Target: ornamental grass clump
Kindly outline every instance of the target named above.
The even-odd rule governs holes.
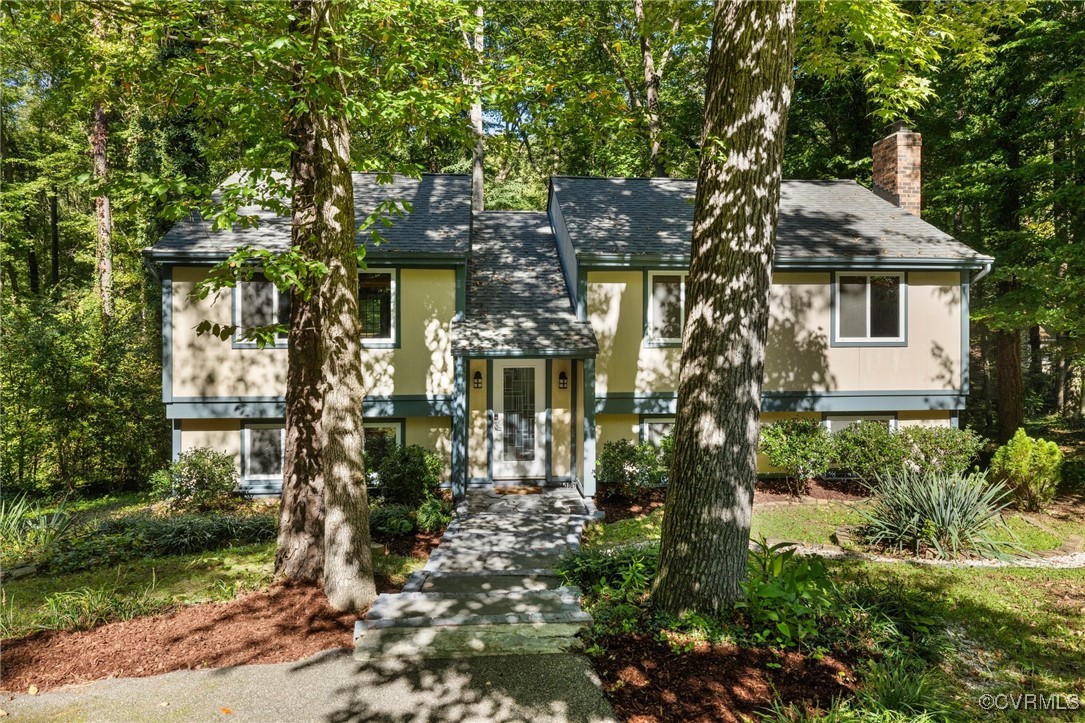
[[[1001,518],[1001,512],[1008,506],[1010,491],[1000,483],[988,484],[984,474],[961,475],[903,472],[879,477],[877,484],[871,486],[873,497],[869,506],[856,509],[865,519],[858,532],[868,545],[950,560],[965,555],[996,558],[1004,558],[1022,550]]]

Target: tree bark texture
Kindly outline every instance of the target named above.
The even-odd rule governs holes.
[[[59,234],[58,211],[58,199],[55,186],[49,196],[50,231],[51,251],[51,285],[56,286],[59,284],[60,276],[60,266],[59,262],[60,250]]]
[[[998,439],[999,443],[1006,443],[1024,423],[1024,390],[1021,367],[1021,336],[1018,330],[998,330],[994,334],[996,353],[996,373],[997,385]]]
[[[644,0],[633,0],[634,16],[638,26],[643,71],[645,82],[645,114],[648,130],[650,161],[652,176],[663,177],[667,175],[663,156],[662,127],[660,111],[659,93],[661,77],[657,70],[646,23],[644,8]]]
[[[329,95],[335,99],[310,115],[311,144],[307,149],[312,168],[313,233],[320,241],[328,273],[320,285],[323,404],[320,427],[322,473],[324,482],[324,589],[330,605],[337,610],[362,612],[376,596],[371,555],[367,491],[363,454],[363,409],[364,394],[358,309],[358,273],[353,190],[350,161],[350,132],[344,104],[346,89],[339,76],[340,87]],[[344,9],[343,3],[315,0],[310,5],[313,28],[324,22],[323,35],[335,37]],[[328,49],[321,61],[340,67],[344,59],[335,40],[322,46]]]
[[[470,82],[473,99],[470,116],[475,142],[472,170],[472,207],[474,212],[481,213],[484,209],[484,132],[482,98],[481,65],[484,47],[484,10],[481,4],[476,7],[477,25],[471,43],[480,64]]]
[[[96,251],[97,289],[103,318],[108,320],[113,314],[113,279],[112,239],[113,227],[110,196],[102,190],[95,199],[96,229]],[[92,158],[93,176],[99,183],[104,183],[108,174],[108,159],[107,152],[109,133],[107,116],[101,102],[95,104],[89,140]]]
[[[654,605],[671,614],[720,612],[740,597],[746,569],[759,428],[760,400],[785,129],[792,88],[795,0],[720,2],[716,5],[708,70],[704,128],[698,177],[674,453],[662,533],[660,565],[653,592]]]

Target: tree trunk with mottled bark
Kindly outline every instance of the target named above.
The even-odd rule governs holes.
[[[100,189],[95,199],[96,229],[96,285],[103,319],[107,321],[113,316],[113,262],[112,241],[113,225],[111,207],[111,199],[104,189]],[[107,113],[102,100],[98,99],[94,104],[89,135],[89,143],[92,161],[93,177],[98,184],[105,184],[108,174],[108,151],[109,130]],[[93,25],[95,34],[100,41],[105,42],[105,32],[101,13],[96,10],[93,14]]]
[[[58,199],[56,187],[54,186],[49,196],[50,231],[51,253],[51,285],[55,286],[59,285],[60,275],[60,264],[59,260],[60,254],[59,229],[58,216]]]
[[[474,212],[479,213],[484,210],[484,131],[482,101],[481,63],[484,47],[484,12],[482,4],[476,7],[477,26],[469,43],[473,48],[480,64],[470,82],[473,99],[470,115],[470,119],[475,140],[472,169],[472,205]]]
[[[646,24],[644,9],[644,0],[633,0],[634,16],[638,24],[642,66],[645,82],[645,112],[648,130],[650,161],[652,176],[662,177],[667,176],[663,154],[662,129],[659,95],[661,77],[657,69]]]
[[[741,597],[740,583],[745,579],[757,449],[761,391],[785,129],[792,85],[795,0],[726,2],[717,0],[708,72],[704,127],[696,199],[674,451],[662,535],[660,565],[652,595],[655,606],[671,614],[719,612]]]
[[[999,330],[994,333],[996,353],[997,406],[998,424],[998,442],[1006,443],[1024,423],[1024,389],[1022,377],[1021,341],[1020,332],[1016,330]]]

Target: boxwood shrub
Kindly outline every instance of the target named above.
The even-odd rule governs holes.
[[[1023,429],[1018,429],[1013,438],[997,450],[992,460],[989,477],[994,482],[1004,484],[1010,489],[1014,503],[1020,509],[1036,511],[1052,501],[1061,478],[1063,455],[1056,443],[1029,437]]]

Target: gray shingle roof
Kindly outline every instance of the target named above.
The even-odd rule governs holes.
[[[471,207],[470,176],[452,175],[423,175],[419,180],[396,175],[391,184],[378,184],[376,174],[353,173],[356,224],[362,223],[381,201],[391,199],[408,201],[414,209],[403,218],[392,217],[392,227],[379,227],[384,240],[378,247],[371,244],[368,230],[358,235],[359,242],[365,241],[369,255],[408,253],[453,254],[466,255],[470,246]],[[259,216],[260,222],[257,227],[214,232],[208,223],[196,216],[176,224],[160,242],[146,251],[151,258],[178,257],[221,257],[244,245],[283,252],[290,247],[291,219],[255,207],[242,208],[241,214]]]
[[[466,319],[453,325],[453,351],[458,354],[478,354],[508,352],[535,352],[546,350],[581,352],[594,355],[597,350],[596,338],[589,323],[578,321],[567,291],[554,238],[546,214],[537,212],[486,212],[475,217],[473,246],[468,270]]]
[[[950,259],[979,259],[983,256],[921,219],[905,212],[854,181],[783,181],[776,249],[777,257],[789,258],[844,257],[880,257]],[[694,180],[553,177],[553,190],[578,256],[585,254],[636,254],[689,255],[695,188]]]

